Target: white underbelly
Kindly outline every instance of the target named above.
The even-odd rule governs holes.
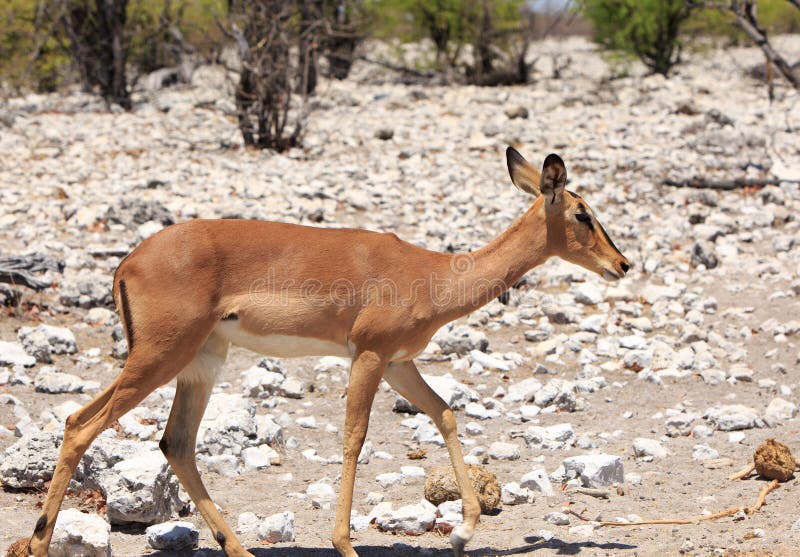
[[[351,353],[346,345],[326,340],[309,337],[286,335],[258,335],[242,330],[237,320],[221,321],[213,331],[235,345],[243,347],[266,356],[281,357],[328,356],[350,357]]]

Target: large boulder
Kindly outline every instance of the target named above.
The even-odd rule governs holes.
[[[96,480],[106,497],[106,510],[109,521],[113,524],[139,523],[150,524],[167,521],[188,505],[188,498],[181,492],[179,482],[161,452],[156,449],[134,457],[117,462],[109,469],[100,473]]]

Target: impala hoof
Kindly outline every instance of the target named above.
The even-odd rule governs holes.
[[[469,540],[471,536],[465,536],[460,530],[460,528],[455,528],[452,532],[450,536],[450,540],[453,553],[455,557],[464,557],[464,549],[466,544]]]

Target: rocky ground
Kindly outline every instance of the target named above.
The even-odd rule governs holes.
[[[537,164],[551,150],[563,155],[574,189],[591,204],[617,245],[637,265],[624,281],[612,284],[556,259],[531,272],[505,304],[496,301],[438,334],[420,359],[421,370],[456,409],[467,459],[494,471],[503,489],[502,505],[482,518],[471,555],[708,555],[760,549],[789,556],[800,541],[797,479],[782,484],[758,513],[686,525],[601,528],[560,513],[564,504],[592,519],[687,517],[752,503],[764,480],[727,481],[767,437],[781,440],[798,452],[800,241],[798,233],[800,96],[779,84],[771,104],[764,85],[748,77],[746,69],[764,60],[756,49],[713,49],[693,54],[670,81],[635,70],[620,78],[583,39],[538,43],[536,81],[525,87],[481,88],[399,84],[393,74],[359,65],[350,80],[322,84],[302,148],[280,155],[241,148],[226,74],[217,67],[199,67],[188,85],[139,91],[133,113],[106,112],[96,99],[79,94],[14,98],[0,109],[0,256],[39,254],[37,277],[53,285],[41,292],[0,285],[0,424],[0,478],[0,547],[31,533],[55,459],[63,420],[117,375],[126,349],[110,298],[111,275],[123,255],[162,226],[196,217],[241,217],[393,231],[407,240],[435,250],[470,250],[487,242],[524,211],[531,199],[510,186],[502,152],[511,143]],[[347,362],[334,358],[274,361],[234,348],[200,430],[199,467],[216,503],[256,556],[334,556],[329,544],[339,468]],[[156,448],[171,404],[169,384],[102,436],[85,457],[64,507],[91,511],[93,515],[65,513],[63,524],[84,534],[88,555],[106,555],[107,528],[115,555],[146,555],[165,542],[144,525],[179,519],[199,530],[199,548],[180,555],[222,555]],[[353,536],[362,556],[449,555],[445,530],[458,520],[458,506],[437,510],[422,502],[425,472],[448,461],[440,439],[425,418],[411,413],[384,384],[377,396],[355,494]],[[714,180],[773,177],[786,180],[774,186],[720,191],[668,187],[662,181],[702,177]],[[798,57],[800,40],[783,37],[778,46]],[[572,62],[554,79],[551,61],[568,56]],[[605,500],[575,491],[586,486],[607,491]]]

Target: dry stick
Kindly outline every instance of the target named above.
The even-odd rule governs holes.
[[[634,526],[647,525],[670,524],[691,524],[702,521],[710,520],[733,515],[741,511],[751,514],[762,507],[768,494],[779,486],[778,480],[773,480],[762,489],[759,494],[755,504],[751,507],[746,506],[734,507],[709,515],[705,515],[686,519],[662,519],[635,521],[631,522],[599,521],[598,526]],[[592,522],[592,520],[577,513],[566,507],[565,511],[583,521]]]
[[[598,498],[609,499],[610,495],[609,491],[601,489],[579,487],[574,490],[574,492]]]
[[[788,180],[777,178],[764,178],[754,179],[736,178],[731,180],[715,181],[702,178],[694,178],[690,179],[677,181],[672,179],[666,179],[662,181],[663,185],[675,187],[682,187],[698,189],[732,190],[741,188],[754,187],[761,187],[769,185],[777,185],[781,183],[798,183],[798,180]]]
[[[742,479],[746,477],[752,473],[755,469],[755,464],[751,462],[743,468],[737,472],[733,474],[728,477],[729,480],[737,480]]]

